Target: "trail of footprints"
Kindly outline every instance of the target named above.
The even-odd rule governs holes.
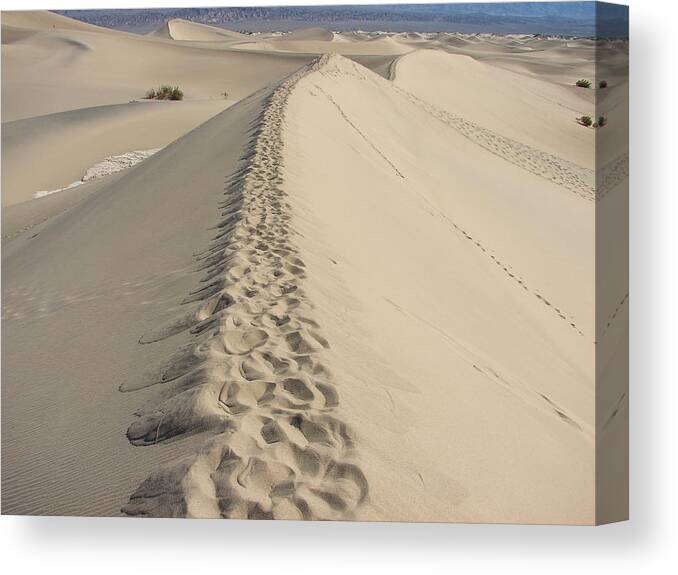
[[[348,519],[368,495],[367,481],[357,462],[350,429],[335,415],[339,399],[333,377],[323,362],[323,350],[329,346],[312,316],[313,308],[303,290],[305,266],[291,239],[290,208],[282,187],[282,128],[287,99],[299,78],[323,64],[322,58],[281,83],[269,97],[249,147],[245,167],[231,176],[222,206],[221,220],[210,246],[197,256],[203,276],[200,287],[184,300],[194,311],[142,336],[141,343],[152,343],[190,329],[192,343],[173,357],[158,374],[150,374],[135,387],[164,383],[170,386],[161,404],[141,412],[126,435],[134,445],[148,445],[201,432],[205,435],[197,451],[154,472],[138,487],[123,510],[128,515],[155,516],[217,516],[236,518],[315,519]],[[124,392],[136,386],[121,386]]]
[[[628,176],[628,154],[623,154],[602,168],[600,174],[548,153],[503,136],[454,114],[442,110],[399,87],[394,85],[395,89],[402,95],[442,122],[451,127],[473,142],[495,155],[527,171],[551,181],[588,201],[598,201]]]
[[[525,170],[559,185],[588,201],[599,201],[629,176],[629,156],[626,152],[600,168],[598,172],[589,169],[498,134],[453,114],[440,109],[397,86],[393,87],[405,97],[445,124],[456,130],[471,141],[497,156]]]
[[[500,135],[490,130],[477,125],[461,117],[440,109],[399,87],[395,86],[396,90],[412,102],[436,118],[454,129],[473,142],[495,155],[523,169],[553,182],[565,188],[583,198],[591,201],[595,200],[595,189],[592,183],[594,179],[594,172],[558,157],[509,138]]]

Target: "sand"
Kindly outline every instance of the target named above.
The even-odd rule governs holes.
[[[582,41],[525,36],[339,33],[313,27],[282,35],[251,35],[175,20],[146,37],[104,30],[44,13],[2,15],[9,41],[3,45],[2,214],[3,513],[405,521],[504,522],[590,524],[619,517],[620,492],[606,499],[596,489],[596,440],[621,445],[628,405],[614,369],[601,368],[596,345],[610,366],[623,355],[628,313],[624,253],[608,262],[601,282],[594,247],[600,228],[597,206],[611,207],[607,242],[622,242],[628,170],[625,130],[624,46],[612,47],[611,85],[598,103],[611,123],[598,131],[578,125],[576,116],[596,113],[591,92],[571,86],[580,75],[594,75],[593,51]],[[180,102],[139,102],[145,89],[164,82],[181,84],[187,98]],[[594,151],[607,140],[605,163],[593,165]],[[62,188],[85,178],[81,185],[35,199],[35,192]],[[160,149],[141,161],[127,162],[131,152]],[[596,405],[596,378],[607,383]],[[34,59],[50,50],[45,66]],[[98,178],[84,177],[96,165]]]
[[[162,147],[226,108],[230,103],[222,100],[176,102],[138,102],[78,109],[2,123],[2,167],[3,207],[29,200],[37,191],[57,189],[82,178],[90,167],[108,157],[127,153],[136,149],[148,149]],[[73,145],[79,153],[73,154]],[[62,145],[66,140],[70,146]]]
[[[233,31],[220,28],[179,19],[173,19],[168,21],[163,25],[149,35],[172,40],[192,42],[224,42],[236,40],[245,40],[247,36]]]

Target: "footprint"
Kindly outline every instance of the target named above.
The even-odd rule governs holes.
[[[268,339],[268,335],[264,330],[258,329],[250,329],[246,330],[232,330],[223,335],[224,348],[228,354],[243,355],[264,344]]]
[[[314,395],[305,382],[297,378],[289,378],[283,381],[283,388],[297,399],[306,402],[310,401],[314,399]]]

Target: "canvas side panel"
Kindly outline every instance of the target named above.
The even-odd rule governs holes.
[[[628,519],[629,413],[629,265],[628,200],[629,182],[629,75],[628,7],[602,3],[597,3],[597,36],[595,93],[596,127],[596,384],[596,524],[602,524]]]

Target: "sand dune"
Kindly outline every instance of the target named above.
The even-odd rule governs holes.
[[[389,477],[388,497],[379,498],[379,487],[370,491],[379,516],[406,512],[421,518],[457,515],[483,521],[483,509],[501,510],[503,521],[548,521],[563,513],[573,521],[585,520],[592,486],[571,468],[590,468],[589,446],[593,421],[588,403],[593,355],[590,283],[594,267],[586,246],[593,233],[592,204],[552,184],[538,183],[533,174],[498,159],[431,115],[387,83],[346,61],[334,58],[318,74],[306,76],[289,102],[288,186],[296,191],[301,237],[302,252],[307,254],[308,290],[336,357],[335,370],[364,447],[367,478]],[[526,448],[534,475],[516,473],[500,482],[485,482],[488,476],[498,477],[507,461],[502,453],[518,459]],[[431,445],[441,426],[464,441]],[[572,489],[582,495],[578,505],[562,505],[564,493]],[[308,117],[324,118],[325,133],[315,130]],[[559,227],[560,246],[543,230]],[[482,424],[473,426],[469,418],[478,418],[477,404],[482,404]],[[497,451],[487,452],[486,437],[493,437]],[[399,480],[387,471],[396,457]],[[568,464],[555,444],[568,445]],[[446,246],[442,261],[433,246]],[[332,158],[331,165],[321,159],[316,149]],[[439,402],[453,390],[454,402]],[[522,429],[518,435],[506,434],[506,429]],[[539,508],[551,510],[537,518]],[[497,469],[483,476],[496,461]]]
[[[125,103],[142,97],[149,88],[165,83],[181,85],[188,100],[222,98],[225,90],[233,102],[290,73],[310,58],[291,54],[251,54],[200,48],[182,43],[100,29],[42,29],[42,19],[38,18],[33,28],[43,32],[3,47],[2,55],[4,75],[2,98],[3,122],[81,108]]]
[[[6,123],[3,127],[3,186],[8,192],[3,198],[4,203],[14,203],[27,199],[31,192],[65,183],[84,173],[89,166],[104,157],[123,153],[137,147],[145,148],[162,147],[225,108],[229,104],[219,101],[174,103],[164,102],[135,103],[82,109]],[[73,155],[73,149],[58,145],[67,140],[80,152]]]
[[[596,207],[602,202],[622,214],[629,165],[623,144],[626,84],[611,85],[601,101],[611,124],[596,132],[577,125],[574,116],[594,112],[591,98],[564,81],[572,71],[560,49],[528,36],[335,34],[315,29],[231,44],[210,27],[174,20],[154,37],[50,27],[49,16],[10,23],[12,37],[4,52],[3,99],[10,113],[3,125],[3,374],[3,512],[17,513],[254,518],[591,523],[597,521],[595,484],[597,424],[613,439],[627,400],[614,392],[615,371],[606,371],[605,407],[595,409],[596,341],[614,358],[624,337],[627,294],[614,291],[624,281],[624,261],[607,261],[608,306],[596,309]],[[65,186],[106,156],[157,147],[163,149],[132,167],[37,200],[29,199],[41,188]],[[128,102],[123,98],[162,81],[180,82],[188,95],[184,102]],[[598,137],[614,143],[605,168],[595,173],[590,161]],[[552,74],[534,78],[536,66],[548,67]],[[598,329],[600,312],[607,318],[604,334]],[[622,241],[615,227],[607,241]],[[52,52],[43,66],[33,59]],[[233,94],[219,99],[219,85]]]
[[[387,81],[337,55],[296,74],[275,90],[264,112],[245,169],[232,175],[222,206],[222,220],[208,249],[199,254],[203,280],[184,300],[189,310],[141,336],[147,345],[190,331],[196,339],[146,378],[126,384],[126,391],[162,383],[170,389],[127,430],[132,443],[147,445],[201,431],[204,444],[192,457],[154,471],[132,496],[127,514],[295,518],[395,518],[401,514],[420,519],[500,517],[501,521],[591,521],[592,476],[579,471],[590,466],[593,417],[589,401],[593,349],[590,284],[594,266],[587,249],[593,233],[593,204],[554,185],[535,184],[535,175],[477,148],[477,168],[469,167],[467,137],[437,120]],[[531,472],[485,484],[488,460],[498,467],[489,476],[500,476],[507,455],[529,457]],[[424,455],[420,448],[440,432],[441,423],[449,435],[466,434],[464,443],[446,448],[436,441]],[[469,404],[483,404],[483,425],[469,436]],[[378,484],[389,476],[390,488],[370,490],[371,507],[363,508],[370,478]],[[496,442],[488,454],[485,436],[500,437],[508,427],[522,432]],[[503,189],[502,214],[511,213],[505,222],[493,218],[499,189]],[[423,142],[402,137],[416,126],[430,136]],[[438,402],[452,384],[458,408]],[[432,246],[445,246],[450,267],[444,267]],[[370,204],[389,208],[379,220]],[[543,234],[555,226],[564,231],[552,238]],[[427,341],[424,358],[413,341]],[[407,443],[403,443],[402,417],[407,418]],[[492,176],[476,182],[481,166]],[[576,506],[564,493],[580,493]],[[165,485],[176,487],[157,498]],[[539,205],[539,219],[528,206]],[[434,466],[429,458],[443,450]],[[425,285],[411,282],[427,276]]]
[[[181,311],[180,302],[195,285],[193,254],[205,248],[212,234],[209,228],[219,221],[217,209],[225,175],[238,167],[253,122],[261,112],[263,93],[228,110],[127,172],[121,172],[104,181],[88,183],[73,191],[79,198],[61,198],[61,193],[34,202],[38,206],[71,200],[66,206],[51,208],[58,213],[3,245],[3,328],[16,336],[3,341],[3,369],[12,377],[3,377],[3,501],[4,512],[53,514],[116,515],[138,483],[160,463],[180,454],[187,445],[175,444],[142,451],[130,445],[124,433],[132,414],[149,394],[119,394],[118,385],[131,380],[173,352],[178,340],[152,346],[138,346],[140,335]],[[24,386],[27,377],[37,384]]]
[[[308,54],[320,55],[326,53],[335,53],[350,56],[363,56],[394,55],[403,54],[411,51],[413,47],[386,36],[370,40],[357,41],[317,40],[285,40],[285,35],[279,38],[270,40],[262,39],[234,44],[232,49],[281,54],[287,53]]]
[[[149,35],[180,41],[205,42],[221,42],[242,40],[247,38],[247,36],[234,31],[193,22],[181,19],[171,19]]]
[[[146,375],[122,378],[122,391],[164,386],[127,431],[132,444],[147,445],[202,433],[192,455],[154,470],[134,493],[124,511],[133,514],[296,518],[395,517],[404,511],[413,518],[478,517],[504,508],[503,520],[550,520],[537,510],[586,521],[587,497],[576,507],[560,505],[564,488],[589,492],[568,470],[587,466],[586,449],[592,421],[585,402],[591,320],[585,317],[586,291],[574,297],[590,269],[577,278],[551,265],[554,250],[584,258],[588,202],[556,187],[539,186],[541,218],[535,229],[534,218],[514,219],[529,206],[533,175],[478,149],[479,162],[497,164],[490,171],[505,190],[505,181],[517,182],[510,228],[487,228],[490,205],[474,204],[459,212],[466,187],[478,185],[458,179],[470,166],[450,162],[453,147],[467,148],[467,138],[436,125],[439,121],[382,78],[336,55],[296,74],[273,91],[259,117],[244,165],[232,172],[218,223],[202,246],[196,246],[199,275],[179,276],[176,282],[186,285],[184,299],[161,298],[176,315],[150,325],[138,335],[145,350],[178,350]],[[533,414],[515,441],[499,442],[492,461],[505,465],[500,453],[530,453],[530,473],[482,488],[482,473],[471,463],[484,434],[443,455],[433,469],[421,454],[421,442],[443,420],[448,433],[464,423],[465,410],[441,420],[433,405],[445,391],[439,363],[403,353],[412,337],[430,342],[429,352],[449,358],[459,405],[481,400],[488,415],[481,430],[493,435]],[[92,202],[104,202],[108,209],[79,223],[70,233],[96,232],[115,256],[105,277],[114,273],[120,253],[113,238],[104,237],[140,180],[154,181],[163,166],[191,145],[192,154],[210,143],[205,135],[223,131],[227,111],[115,182],[115,193],[100,193],[65,215],[72,223],[77,210],[96,210]],[[340,185],[365,198],[360,182],[390,195],[387,202],[372,193],[369,201],[390,206],[387,220],[355,219],[350,231],[336,225],[346,220],[331,186]],[[383,114],[399,115],[439,136],[416,152],[402,147],[408,139],[382,131],[396,122],[383,121]],[[56,219],[29,244],[12,243],[21,253],[8,261],[26,262],[40,246],[51,251],[64,219]],[[439,173],[440,183],[426,181],[426,159],[439,167],[443,156],[458,181],[455,199],[430,194],[450,178]],[[393,491],[372,494],[373,506],[363,509],[369,477],[392,477],[388,466],[409,470]],[[454,265],[435,279],[422,250],[431,245],[443,245]],[[539,231],[562,220],[564,210],[571,229],[559,247]],[[422,293],[409,282],[423,273],[411,267],[415,261],[429,270],[427,285],[444,290],[444,294]],[[407,411],[413,452],[403,445],[394,412]],[[415,509],[393,493],[409,494],[418,482],[439,487],[422,490]],[[317,149],[346,175],[323,180],[324,168]],[[391,357],[397,347],[409,365],[374,363],[374,357]],[[384,338],[383,327],[408,323],[402,339]],[[528,500],[504,501],[531,477]],[[393,238],[392,224],[409,244],[381,245],[375,238]],[[308,119],[323,116],[332,131],[316,133]],[[449,301],[444,315],[422,303]],[[544,346],[545,333],[558,334],[559,347]],[[579,315],[576,327],[561,316],[561,308]],[[299,162],[320,169],[318,177],[311,168],[299,182]],[[555,439],[571,453],[565,461],[552,443]],[[357,341],[339,337],[346,328],[354,330]],[[368,275],[364,265],[377,259],[382,263]],[[553,221],[548,221],[544,193],[553,207]],[[179,241],[177,231],[153,244]],[[362,452],[353,448],[357,433],[365,444]],[[70,237],[68,245],[88,243],[85,238]],[[464,457],[465,472],[458,472],[454,462]],[[325,181],[322,196],[311,193],[320,182]],[[25,274],[14,272],[11,277],[26,284]],[[535,358],[525,373],[525,353]],[[490,279],[494,290],[479,298]],[[508,292],[497,300],[496,283]],[[474,306],[461,294],[476,293]],[[512,308],[492,303],[513,299]],[[219,183],[204,192],[218,195]],[[63,261],[66,255],[52,253],[53,261]],[[558,368],[570,386],[559,383]],[[395,461],[391,443],[400,445]],[[336,317],[337,309],[346,309],[346,317]],[[523,344],[516,351],[516,330]],[[365,310],[359,320],[351,309]],[[485,180],[486,195],[495,187]],[[367,373],[354,371],[372,363]],[[401,120],[399,129],[413,133]],[[503,344],[511,336],[513,350]]]
[[[334,35],[331,31],[321,27],[313,27],[309,28],[302,28],[285,34],[275,39],[276,42],[288,42],[292,41],[297,42],[307,42],[330,41],[334,40]]]
[[[54,189],[65,186],[83,176],[88,168],[107,157],[135,150],[163,147],[222,110],[229,105],[226,99],[188,102],[141,102],[81,109],[5,123],[2,130],[2,170],[3,206],[30,200],[37,191]],[[69,142],[69,146],[63,146],[63,142]]]
[[[79,30],[100,32],[103,31],[118,34],[120,33],[116,31],[106,29],[70,18],[48,11],[2,11],[2,26],[6,25],[15,28],[50,30],[48,29],[71,30]]]
[[[274,90],[250,144],[251,153],[243,170],[233,175],[222,203],[222,219],[211,242],[198,258],[204,284],[185,298],[190,310],[167,324],[142,336],[142,343],[154,343],[189,330],[198,337],[146,381],[128,383],[124,390],[166,382],[171,390],[158,406],[145,411],[127,430],[131,443],[147,445],[200,430],[207,434],[203,447],[193,457],[155,471],[134,493],[124,511],[133,515],[176,515],[253,518],[301,519],[350,517],[367,495],[367,480],[353,458],[353,440],[343,421],[335,415],[339,397],[331,374],[323,362],[323,350],[329,346],[313,317],[313,307],[303,292],[304,263],[294,246],[288,208],[282,190],[280,147],[285,103],[299,78],[308,72],[300,71]],[[171,492],[156,496],[159,486],[175,485]]]
[[[1,41],[2,39],[2,45],[9,45],[15,42],[18,42],[36,34],[36,30],[7,25],[3,23],[2,28]]]
[[[583,167],[592,168],[594,140],[592,132],[581,130],[575,119],[583,114],[594,115],[593,102],[585,99],[581,93],[571,87],[576,78],[566,87],[541,79],[527,77],[466,56],[446,54],[438,51],[417,51],[399,59],[395,68],[395,84],[415,95],[420,96],[446,111],[456,114],[481,126],[490,127],[504,136],[564,158]]]

